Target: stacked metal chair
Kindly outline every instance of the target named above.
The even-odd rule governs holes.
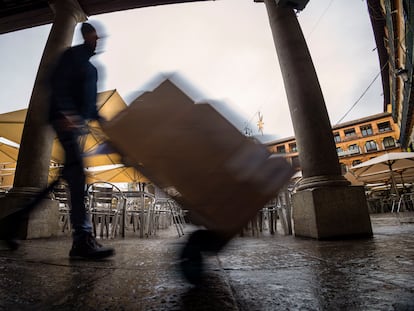
[[[164,229],[170,226],[170,225],[174,225],[176,229],[179,238],[184,235],[184,227],[185,223],[184,212],[177,202],[170,198],[157,198],[155,202],[155,227],[158,229]]]
[[[120,232],[123,237],[124,235],[125,213],[125,208],[126,200],[121,190],[116,186],[108,182],[96,182],[89,185],[87,189],[88,207],[93,226],[93,232],[95,236],[103,238],[104,236],[113,238]]]
[[[61,231],[64,233],[66,231],[70,232],[71,231],[70,222],[70,206],[69,191],[67,186],[64,182],[60,182],[53,188],[52,195],[52,199],[58,201],[59,215],[59,223],[61,227]]]

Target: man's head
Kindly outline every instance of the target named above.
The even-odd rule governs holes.
[[[83,23],[81,27],[81,32],[84,39],[85,44],[89,45],[94,52],[95,50],[97,45],[97,41],[99,38],[97,34],[96,30],[91,24],[87,23]]]

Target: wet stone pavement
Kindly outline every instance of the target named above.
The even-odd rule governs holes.
[[[239,237],[233,240],[221,254],[207,258],[205,283],[198,288],[187,284],[178,273],[177,254],[187,237],[178,238],[173,229],[159,232],[157,237],[142,239],[132,236],[123,239],[103,240],[103,244],[116,247],[116,256],[112,259],[98,262],[70,261],[67,255],[72,241],[66,236],[56,238],[23,241],[20,249],[13,253],[0,247],[0,310],[214,310],[414,310],[414,215],[381,214],[372,216],[374,235],[373,239],[336,241],[320,241],[296,238],[279,234],[256,237]]]

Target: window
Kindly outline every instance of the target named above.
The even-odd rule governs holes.
[[[337,132],[335,133],[334,134],[334,139],[335,143],[337,143],[341,142],[341,138],[339,133]]]
[[[355,166],[363,162],[360,160],[355,160],[352,162],[352,166]]]
[[[360,152],[359,148],[357,144],[353,144],[351,145],[350,145],[348,149],[349,149],[349,153],[352,154],[356,154],[360,153]]]
[[[341,147],[337,147],[336,150],[338,154],[343,152],[343,149]]]
[[[373,151],[377,151],[378,150],[377,145],[375,141],[371,140],[372,141],[369,141],[365,143],[365,147],[367,152]]]
[[[362,136],[368,136],[373,134],[373,131],[371,125],[368,124],[368,125],[361,126],[360,128]]]
[[[290,152],[295,153],[293,152],[297,152],[297,147],[296,143],[291,143],[290,145],[289,143],[289,148]]]
[[[355,137],[356,135],[355,129],[353,128],[351,129],[344,130],[345,137],[348,138]]]
[[[380,123],[377,124],[379,132],[383,132],[390,131],[391,129],[390,122],[388,121]]]
[[[383,138],[383,144],[385,149],[392,148],[396,146],[395,141],[391,136],[390,136]]]
[[[277,146],[276,148],[276,152],[279,153],[286,153],[286,150],[284,145],[280,145],[282,146]]]

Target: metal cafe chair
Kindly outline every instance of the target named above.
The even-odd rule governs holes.
[[[381,200],[381,205],[380,212],[384,213],[387,212],[394,212],[394,211],[398,204],[398,196],[395,194],[390,194],[390,195],[386,197]]]
[[[157,229],[164,228],[169,225],[174,225],[177,231],[178,237],[184,236],[184,226],[185,224],[184,213],[182,209],[174,199],[168,198],[157,198],[155,202],[155,214],[156,216],[155,221]]]
[[[401,195],[398,203],[396,212],[405,211],[413,211],[414,209],[414,193],[405,193]],[[394,207],[393,210],[394,212]]]
[[[124,236],[125,206],[125,198],[121,190],[116,186],[108,182],[95,182],[89,185],[87,189],[88,203],[88,207],[92,222],[94,235],[98,237],[97,232],[99,228],[99,235],[102,239],[104,236],[114,238],[120,230],[122,236]]]
[[[274,198],[267,203],[262,210],[263,218],[263,224],[264,226],[267,222],[267,230],[268,228],[270,234],[275,234],[277,231],[277,225],[278,213],[277,215],[278,209],[278,202],[277,198]]]
[[[52,190],[52,199],[58,201],[59,215],[59,222],[62,228],[62,232],[65,232],[66,230],[70,232],[71,231],[70,224],[70,206],[69,191],[67,186],[65,182],[60,182],[56,184]]]
[[[145,191],[126,191],[122,193],[126,199],[126,213],[127,221],[128,225],[132,225],[134,233],[135,232],[139,231],[139,235],[141,238],[149,236],[155,234],[154,219],[154,210],[155,196],[152,194]]]
[[[173,226],[173,220],[166,198],[157,198],[156,200],[154,209],[155,209],[154,225],[156,229],[157,230],[164,229],[168,229],[172,224]]]
[[[250,232],[252,236],[257,236],[261,234],[266,231],[273,235],[273,234],[277,233],[277,224],[279,220],[282,229],[285,235],[292,235],[291,216],[291,209],[290,194],[287,188],[280,191],[273,199],[269,200],[259,212],[256,216],[251,219],[241,233],[242,236]]]

